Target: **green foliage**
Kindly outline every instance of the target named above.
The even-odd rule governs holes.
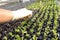
[[[16,40],[21,40],[19,35],[15,35]]]
[[[8,40],[6,36],[5,37],[4,35],[3,40]]]
[[[20,32],[20,30],[19,29],[15,29],[15,32]]]
[[[60,24],[58,20],[58,18],[60,18],[59,16],[60,8],[56,3],[54,0],[36,0],[38,1],[34,3],[27,7],[29,9],[36,10],[35,14],[29,19],[22,22],[20,23],[22,24],[15,29],[14,30],[14,31],[9,33],[10,36],[13,37],[15,38],[13,39],[20,40],[38,40],[36,39],[43,40],[58,40],[59,39],[58,35],[59,31],[57,31],[58,29],[57,29],[59,25],[60,27],[59,23]],[[7,38],[5,37],[3,38],[7,40]],[[59,30],[60,30],[60,29],[59,29]]]

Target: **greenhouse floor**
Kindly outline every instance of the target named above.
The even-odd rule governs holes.
[[[27,6],[30,4],[31,4],[36,1],[29,1],[31,2],[21,3],[17,2],[15,3],[11,3],[4,5],[0,6],[0,8],[6,9],[9,10],[13,10],[11,11],[15,10],[26,7]]]

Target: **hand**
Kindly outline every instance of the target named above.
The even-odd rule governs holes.
[[[30,10],[28,10],[25,8],[21,9],[18,10],[14,11],[13,12],[13,16],[14,14],[13,20],[22,18],[27,17],[29,18],[32,17],[32,11]]]

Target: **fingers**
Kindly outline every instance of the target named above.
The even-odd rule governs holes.
[[[32,14],[30,14],[24,17],[25,18],[31,18],[32,16]]]
[[[33,14],[31,10],[29,10],[29,14],[28,16],[27,14],[28,18],[32,17],[32,13]]]
[[[25,16],[24,14],[24,18],[31,18],[33,13],[31,10],[27,10],[27,12]]]

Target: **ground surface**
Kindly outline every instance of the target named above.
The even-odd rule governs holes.
[[[14,4],[10,3],[12,4],[8,4],[1,6],[0,7],[1,8],[9,10],[15,10],[28,6],[28,5],[33,3],[35,1],[31,1],[31,2],[22,3],[18,3],[18,2]]]

